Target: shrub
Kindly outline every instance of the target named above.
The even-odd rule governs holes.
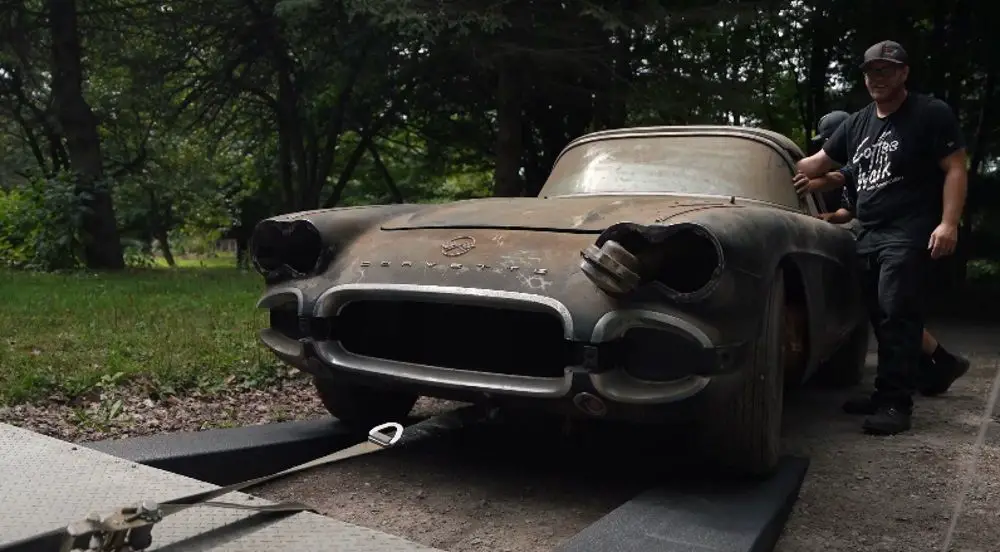
[[[76,192],[72,180],[68,174],[62,174],[52,178],[37,178],[30,181],[24,186],[7,191],[0,191],[0,265],[17,268],[50,271],[78,268],[81,260],[81,243],[79,232],[81,218],[85,211],[81,200],[86,197]]]

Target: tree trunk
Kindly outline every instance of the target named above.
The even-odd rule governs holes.
[[[806,82],[807,89],[806,118],[804,125],[805,135],[807,139],[812,135],[812,130],[820,117],[827,112],[826,94],[828,75],[828,66],[831,59],[828,25],[824,19],[818,14],[813,16],[810,25],[812,30],[811,45],[808,74]]]
[[[495,170],[493,196],[512,197],[523,195],[523,185],[520,173],[522,142],[522,107],[519,68],[513,56],[506,56],[499,65],[497,120],[498,129],[495,151]]]
[[[630,30],[620,30],[616,32],[617,40],[613,47],[614,56],[612,77],[610,89],[608,93],[610,97],[610,110],[608,122],[608,128],[621,128],[626,125],[627,113],[627,96],[631,83],[633,72],[630,61],[630,48],[633,41]]]
[[[374,143],[368,142],[368,149],[376,168],[381,175],[385,183],[392,198],[392,201],[399,204],[404,203],[404,198],[393,177],[388,168],[383,161]]]
[[[175,267],[176,263],[169,244],[168,235],[167,231],[161,227],[158,227],[155,231],[155,235],[156,239],[159,243],[161,251],[166,262],[171,267]]]
[[[77,26],[77,14],[75,0],[48,0],[52,53],[52,94],[59,123],[66,141],[70,164],[76,178],[76,190],[86,210],[82,218],[82,229],[84,245],[84,262],[89,269],[122,270],[125,266],[110,190],[101,185],[103,177],[102,153],[97,120],[83,94],[82,48]]]
[[[247,233],[241,229],[236,238],[236,244],[237,248],[236,255],[236,260],[237,268],[244,269],[248,269],[249,267],[248,242]]]

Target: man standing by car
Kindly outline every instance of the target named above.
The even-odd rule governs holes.
[[[822,193],[826,206],[831,212],[821,214],[821,218],[832,223],[849,225],[848,229],[857,236],[861,230],[853,213],[853,203],[857,194],[856,184],[850,166],[845,166],[814,179],[810,179],[801,173],[796,174],[793,180],[797,192],[801,195],[812,193]],[[928,330],[924,327],[921,346],[922,352],[915,386],[922,395],[933,396],[946,392],[954,381],[966,373],[970,366],[969,360],[946,350]],[[818,134],[812,141],[821,147],[828,141],[839,126],[851,116],[846,111],[833,111],[820,118],[817,126]]]
[[[900,433],[911,428],[912,398],[921,351],[921,336],[924,326],[922,304],[928,257],[935,259],[952,253],[957,242],[958,224],[965,200],[967,177],[964,140],[956,118],[946,103],[928,96],[909,92],[904,85],[909,73],[908,56],[897,42],[884,41],[871,46],[864,54],[862,69],[872,102],[843,122],[819,151],[799,162],[798,168],[806,177],[815,178],[828,173],[837,165],[848,166],[855,185],[844,187],[855,198],[853,211],[861,226],[857,241],[861,264],[863,292],[878,340],[878,372],[873,395],[844,404],[847,411],[868,414],[862,426],[866,432],[884,435]]]

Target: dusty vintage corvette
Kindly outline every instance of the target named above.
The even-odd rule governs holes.
[[[285,362],[313,375],[320,397],[335,417],[366,426],[407,415],[419,394],[636,421],[694,423],[715,459],[742,472],[767,473],[777,461],[784,387],[818,376],[832,383],[855,383],[862,368],[869,335],[852,268],[854,240],[848,231],[815,218],[819,198],[798,198],[791,185],[794,163],[803,153],[786,136],[744,127],[700,126],[619,129],[581,136],[564,148],[538,198],[489,198],[434,205],[403,204],[300,212],[261,221],[252,237],[251,258],[268,285],[258,307],[270,309],[270,327],[260,332],[263,343]]]

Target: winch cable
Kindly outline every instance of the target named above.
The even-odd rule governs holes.
[[[485,419],[492,413],[475,406],[467,406],[422,421],[406,427],[394,422],[385,423],[374,428],[369,432],[367,440],[318,458],[272,474],[158,503],[144,501],[109,512],[91,514],[84,520],[11,543],[0,547],[0,552],[69,552],[73,551],[120,552],[143,550],[152,544],[151,528],[166,517],[196,506],[201,506],[247,510],[263,513],[295,513],[313,510],[306,505],[293,501],[267,505],[252,505],[213,501],[219,497],[283,478],[301,472],[381,450],[411,443],[447,431],[457,429]],[[391,436],[382,432],[388,429],[395,430]]]

